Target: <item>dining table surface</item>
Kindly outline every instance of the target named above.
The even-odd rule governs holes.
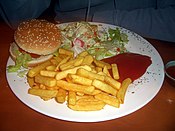
[[[175,87],[169,84],[166,77],[165,77],[161,88],[155,97],[148,103],[144,106],[138,110],[125,116],[118,118],[110,120],[99,122],[75,122],[58,119],[53,118],[38,112],[30,108],[18,99],[12,91],[7,81],[6,76],[6,67],[9,56],[9,51],[10,43],[14,41],[14,30],[7,25],[3,22],[0,22],[0,131],[26,131],[30,130],[35,131],[67,131],[71,130],[80,131],[92,131],[90,130],[97,131],[138,131],[136,130],[143,131],[171,131],[175,130]],[[175,43],[167,42],[154,39],[145,38],[158,52],[162,59],[164,64],[171,60],[175,60]]]

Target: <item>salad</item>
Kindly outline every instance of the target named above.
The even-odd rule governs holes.
[[[110,28],[106,31],[102,26],[91,23],[85,22],[74,22],[72,23],[59,25],[59,27],[61,31],[62,37],[62,41],[61,48],[70,49],[68,50],[73,50],[75,54],[76,55],[85,50],[86,50],[97,59],[100,60],[104,58],[110,57],[121,53],[127,52],[125,46],[128,42],[128,37],[124,32],[123,34],[117,26],[115,29]]]

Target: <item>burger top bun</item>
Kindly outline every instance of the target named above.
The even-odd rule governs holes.
[[[59,47],[61,43],[60,39],[61,39],[60,31],[56,25],[45,20],[41,20],[33,19],[31,20],[30,20],[23,22],[20,24],[15,32],[14,37],[16,44],[22,49],[27,52],[39,55],[47,55],[52,53],[56,51]]]

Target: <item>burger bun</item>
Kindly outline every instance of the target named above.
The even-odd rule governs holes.
[[[46,61],[51,59],[53,56],[52,54],[48,55],[41,55],[40,57],[36,58],[32,58],[32,60],[28,62],[27,63],[28,67],[32,67],[42,63]],[[16,54],[16,50],[19,50],[19,47],[15,44],[17,43],[12,42],[14,43],[11,43],[9,51],[10,53],[10,55],[13,61],[16,61],[17,55]]]

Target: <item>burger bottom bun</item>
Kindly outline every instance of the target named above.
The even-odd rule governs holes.
[[[48,55],[44,56],[40,56],[39,58],[36,58],[32,60],[27,63],[28,65],[28,67],[32,67],[42,63],[46,61],[51,59],[53,56],[54,55]]]
[[[52,58],[54,56],[51,54],[49,55],[41,55],[40,57],[36,58],[32,58],[32,60],[27,63],[28,67],[32,67],[42,63]],[[16,50],[19,50],[19,47],[15,44],[17,43],[12,42],[14,43],[11,43],[10,50],[9,48],[10,55],[13,61],[15,62],[16,60],[16,55],[15,54]]]

